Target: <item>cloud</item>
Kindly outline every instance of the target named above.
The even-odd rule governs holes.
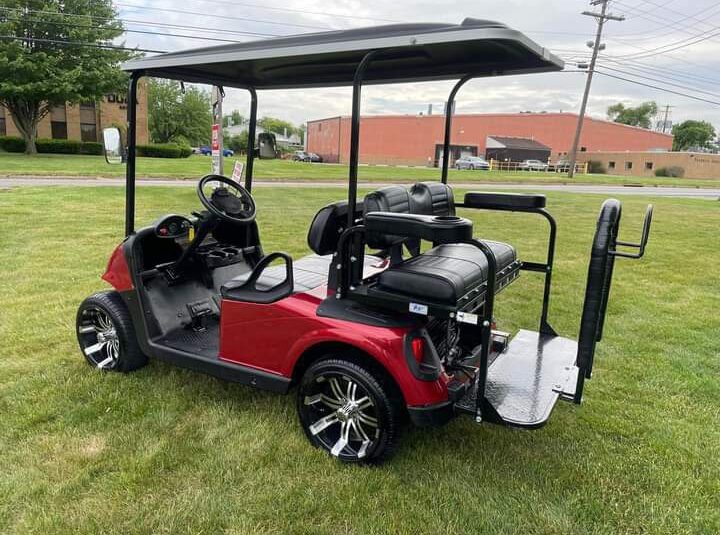
[[[422,1],[336,0],[330,4],[323,0],[288,0],[284,2],[255,0],[196,0],[179,4],[173,0],[122,0],[116,3],[123,19],[190,26],[187,30],[168,27],[160,31],[217,39],[248,40],[253,38],[230,32],[253,32],[279,35],[375,25],[391,22],[439,22],[458,23],[467,17],[498,20],[526,33],[534,40],[565,58],[587,60],[591,52],[584,43],[594,37],[595,22],[579,12],[593,8],[582,0],[482,0],[470,3],[466,0]],[[673,105],[673,119],[704,118],[720,126],[720,107],[657,90],[659,84],[636,76],[651,77],[690,88],[673,87],[677,92],[697,94],[710,100],[720,101],[720,97],[700,94],[697,90],[714,93],[720,81],[720,43],[717,37],[701,40],[712,34],[713,24],[699,15],[714,9],[715,2],[706,0],[692,3],[673,2],[651,10],[621,2],[613,2],[612,10],[621,14],[625,8],[626,22],[608,22],[604,40],[607,46],[599,62],[626,72],[609,72],[655,86],[650,88],[598,75],[594,79],[588,110],[592,116],[604,117],[606,108],[617,101],[632,105],[649,100]],[[480,80],[469,83],[459,94],[457,109],[464,112],[566,111],[578,111],[585,74],[567,72]],[[328,90],[266,91],[259,93],[259,114],[282,117],[298,123],[313,119],[350,113],[350,88],[333,88]],[[452,84],[448,82],[367,87],[363,92],[363,113],[374,114],[392,113],[413,114],[426,110],[430,102],[440,111]],[[167,50],[177,50],[221,43],[196,39],[128,33],[124,38],[130,45]],[[248,98],[241,91],[229,90],[224,108],[248,110]],[[661,54],[656,53],[697,40],[694,45]],[[130,28],[147,30],[153,27],[126,24]],[[224,33],[216,33],[199,28],[221,29]]]

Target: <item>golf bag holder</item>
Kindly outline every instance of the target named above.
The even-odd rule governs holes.
[[[585,379],[591,379],[596,343],[602,339],[604,324],[613,276],[615,257],[635,259],[642,258],[648,241],[653,213],[653,205],[647,205],[641,238],[639,243],[619,241],[618,236],[622,207],[621,202],[615,199],[608,199],[602,204],[592,247],[582,316],[578,341],[577,365],[579,370],[574,399],[575,403],[580,403]],[[637,249],[637,252],[618,251],[618,246]]]

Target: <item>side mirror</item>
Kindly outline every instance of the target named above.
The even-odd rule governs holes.
[[[119,129],[113,127],[103,129],[104,153],[107,163],[112,164],[120,164],[125,161],[124,154],[124,149],[122,145],[121,136]]]

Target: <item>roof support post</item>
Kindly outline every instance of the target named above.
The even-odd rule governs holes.
[[[136,144],[137,122],[137,95],[138,81],[144,75],[143,71],[135,71],[130,75],[128,95],[127,116],[128,123],[127,136],[126,191],[125,222],[125,233],[126,237],[134,233],[136,172]]]
[[[442,168],[441,175],[441,180],[443,184],[447,184],[447,179],[449,163],[449,159],[448,155],[450,146],[451,127],[454,104],[456,95],[459,90],[466,82],[475,77],[475,75],[468,74],[461,78],[453,87],[448,97],[445,113],[445,124],[443,148]]]
[[[248,89],[250,96],[250,115],[248,129],[247,153],[245,177],[245,187],[250,193],[252,189],[253,171],[254,159],[257,116],[257,94],[254,88],[250,87]]]
[[[361,104],[361,91],[363,78],[366,70],[371,61],[378,55],[379,50],[374,50],[369,52],[362,58],[355,71],[353,83],[352,106],[349,169],[348,214],[348,228],[352,227],[354,222],[356,203],[359,159],[360,110]]]

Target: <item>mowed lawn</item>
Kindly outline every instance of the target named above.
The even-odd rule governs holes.
[[[720,532],[720,280],[720,204],[716,201],[657,199],[653,232],[645,260],[618,262],[604,340],[598,347],[595,372],[582,407],[560,404],[546,427],[531,433],[484,425],[462,417],[437,430],[408,430],[395,457],[379,467],[345,466],[310,446],[298,424],[293,397],[266,393],[155,362],[130,375],[100,373],[84,364],[74,334],[76,307],[85,296],[107,286],[99,279],[113,246],[123,237],[123,192],[122,188],[15,188],[0,193],[0,533],[336,533],[711,534]],[[577,334],[591,238],[602,197],[554,194],[547,201],[560,226],[550,321],[561,334]],[[338,189],[257,188],[258,217],[265,250],[306,254],[306,229],[316,209],[339,196]],[[473,212],[476,234],[511,241],[525,260],[542,260],[546,224],[537,217]],[[499,297],[498,319],[502,328],[534,327],[540,306],[541,278],[527,272]],[[200,206],[192,189],[139,188],[138,219],[147,223],[163,212],[185,213]],[[625,198],[623,238],[636,240],[646,199]]]
[[[450,182],[482,182],[556,184],[596,184],[699,187],[720,187],[720,180],[693,179],[658,177],[629,177],[605,175],[580,174],[569,180],[566,174],[516,171],[460,171],[450,169]],[[102,156],[41,154],[30,157],[20,154],[0,153],[0,176],[39,176],[124,177],[125,166],[107,164]],[[255,160],[255,177],[262,180],[295,180],[316,182],[329,181],[346,181],[348,176],[347,166],[335,164],[313,164],[281,160]],[[196,179],[210,172],[211,160],[208,156],[195,155],[185,159],[137,158],[138,176],[157,179]],[[439,169],[378,166],[362,166],[359,173],[361,182],[416,182],[422,180],[436,180],[439,175]],[[235,160],[245,161],[245,156],[225,158],[225,175],[231,175]]]

